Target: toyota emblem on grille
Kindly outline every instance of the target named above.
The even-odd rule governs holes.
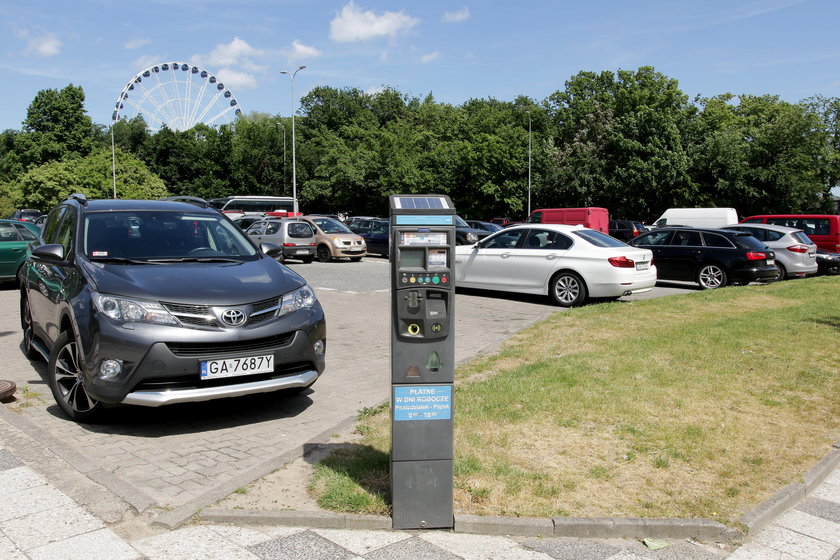
[[[234,309],[228,309],[222,312],[221,317],[222,321],[227,325],[235,327],[243,325],[246,321],[247,317],[245,313],[240,309],[232,308]]]

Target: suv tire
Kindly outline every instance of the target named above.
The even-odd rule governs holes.
[[[79,364],[78,348],[75,340],[69,332],[65,331],[57,339],[51,353],[47,369],[47,378],[49,386],[56,402],[65,414],[76,422],[90,422],[100,415],[102,410],[102,404],[98,401],[89,396],[85,388]]]
[[[37,351],[33,345],[33,335],[31,315],[28,298],[22,295],[20,302],[20,307],[21,327],[23,331],[23,337],[22,346],[24,354],[28,359],[33,360],[41,358],[41,354]]]

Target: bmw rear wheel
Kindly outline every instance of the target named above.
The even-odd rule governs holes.
[[[572,272],[560,272],[551,279],[549,287],[550,294],[555,302],[562,307],[570,307],[582,305],[587,296],[587,288],[581,277]]]
[[[699,270],[697,276],[697,281],[703,289],[715,289],[723,287],[727,285],[727,276],[725,271],[720,266],[713,264],[708,264],[702,266]]]
[[[65,331],[58,337],[52,350],[47,370],[48,383],[56,402],[65,414],[75,421],[80,422],[90,421],[100,414],[102,409],[102,404],[88,394],[84,385],[84,378],[80,364],[78,345],[70,333]]]

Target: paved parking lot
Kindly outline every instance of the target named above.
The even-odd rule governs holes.
[[[0,360],[4,365],[2,377],[18,384],[17,402],[4,406],[16,413],[8,417],[82,473],[100,482],[139,511],[156,512],[174,518],[183,517],[276,469],[297,456],[306,442],[325,441],[362,408],[374,406],[387,399],[390,385],[389,358],[389,272],[387,259],[369,258],[359,263],[337,263],[289,264],[315,287],[328,320],[328,353],[326,373],[309,392],[293,397],[278,393],[158,408],[122,407],[110,411],[108,424],[77,424],[65,418],[54,403],[45,379],[45,362],[26,360],[20,348],[18,293],[8,284],[0,292]],[[494,348],[512,334],[558,310],[546,298],[497,296],[488,293],[458,293],[456,300],[456,361],[460,362]]]

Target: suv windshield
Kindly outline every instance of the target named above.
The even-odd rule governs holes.
[[[252,257],[257,254],[255,249],[236,226],[219,216],[200,213],[172,211],[128,211],[124,212],[95,212],[86,215],[84,226],[84,253],[93,260],[124,259],[154,260],[159,259]]]

